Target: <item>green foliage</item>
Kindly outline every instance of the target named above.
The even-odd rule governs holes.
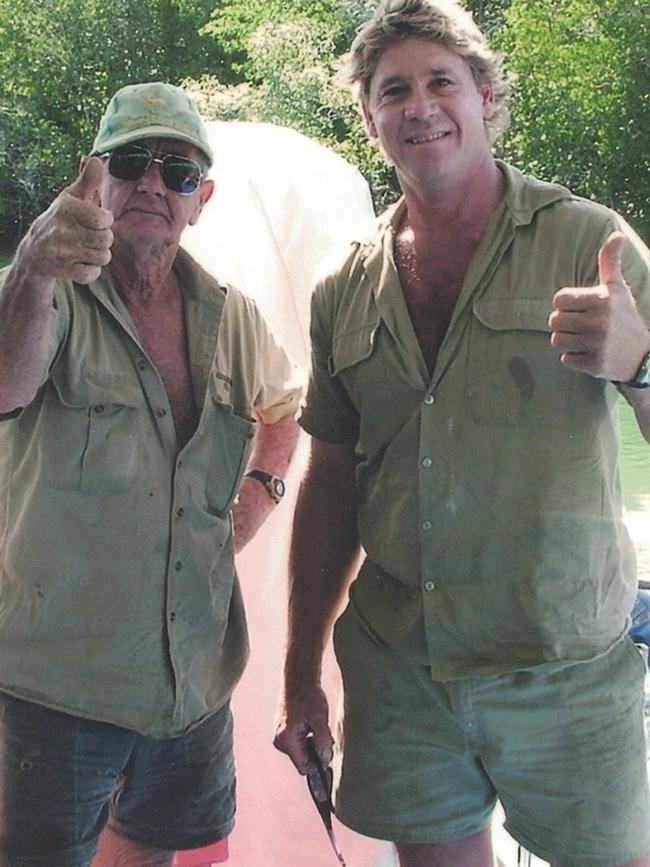
[[[347,88],[340,84],[338,74],[344,51],[348,49],[357,27],[374,4],[371,0],[296,0],[290,8],[278,0],[224,0],[208,29],[233,51],[238,45],[238,68],[245,71],[249,83],[227,88],[208,75],[194,84],[203,96],[199,103],[206,116],[268,122],[288,126],[323,143],[360,168],[369,181],[377,209],[381,210],[399,195],[396,179],[376,147],[368,141],[358,112]]]
[[[359,167],[369,180],[378,211],[399,194],[395,177],[376,147],[369,143],[348,91],[338,83],[337,72],[359,24],[367,18],[377,0],[132,0],[0,0],[0,244],[10,245],[27,223],[75,173],[80,154],[87,150],[108,97],[124,83],[156,79],[189,85],[206,116],[266,121],[290,126],[328,145]],[[513,128],[500,146],[504,155],[527,171],[565,183],[578,193],[602,200],[627,215],[647,238],[650,230],[650,0],[466,0],[477,21],[506,54],[509,66],[517,75]]]
[[[51,197],[51,192],[64,186],[70,178],[70,167],[75,165],[75,148],[71,138],[49,120],[32,115],[18,108],[13,109],[0,107],[0,247],[8,244],[17,238],[19,228],[30,222],[34,215],[41,211]]]
[[[499,39],[517,79],[512,129],[504,144],[504,153],[534,174],[565,183],[578,193],[603,201],[630,218],[646,236],[650,231],[650,11],[648,0],[513,0],[505,15],[506,24]]]
[[[475,21],[484,33],[489,37],[502,26],[505,13],[510,3],[510,0],[468,0],[466,7],[473,13]]]
[[[375,4],[373,0],[292,0],[291,4],[283,0],[222,0],[217,4],[211,19],[204,32],[211,34],[224,51],[233,70],[247,80],[258,81],[259,69],[250,54],[251,42],[260,27],[288,22],[309,22],[320,27],[337,55],[349,49],[356,28],[367,16]]]
[[[120,87],[131,82],[160,79],[175,82],[188,75],[199,76],[208,70],[230,81],[221,50],[210,36],[197,33],[208,20],[214,5],[213,0],[154,0],[144,3],[139,0],[0,0],[0,230],[3,241],[17,237],[24,227],[75,174],[80,155],[88,149],[107,99]]]

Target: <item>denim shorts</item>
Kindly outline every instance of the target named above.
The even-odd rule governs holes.
[[[100,832],[107,824],[122,836],[144,846],[171,851],[205,846],[227,836],[234,824],[235,790],[231,712],[228,703],[183,736],[158,740],[113,725],[72,716],[0,693],[0,784],[2,788],[0,862],[4,867],[86,867],[92,862]]]
[[[528,670],[497,676],[468,677],[446,682],[432,680],[428,667],[406,660],[382,645],[350,604],[335,626],[335,648],[343,676],[344,704],[339,737],[343,755],[335,811],[344,824],[363,834],[400,843],[440,843],[467,838],[488,826],[497,796],[503,805],[508,832],[530,851],[549,862],[578,867],[615,867],[650,852],[650,809],[643,720],[644,661],[630,639],[624,638],[600,658],[573,664],[547,663]]]

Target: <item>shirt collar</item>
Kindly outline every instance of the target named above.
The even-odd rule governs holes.
[[[544,182],[523,173],[509,164],[497,159],[496,163],[505,177],[505,187],[504,202],[515,226],[530,224],[538,211],[563,199],[572,198],[571,192],[559,184]],[[406,205],[404,195],[399,200],[387,208],[375,223],[376,230],[373,237],[360,241],[360,255],[367,273],[372,276],[376,267],[380,267],[384,235],[387,228],[395,230],[402,218]]]

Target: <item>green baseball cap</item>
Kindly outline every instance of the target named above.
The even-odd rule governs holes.
[[[166,138],[180,140],[192,144],[203,152],[211,165],[213,161],[213,155],[205,127],[194,101],[181,89],[168,83],[152,82],[125,86],[115,93],[109,102],[100,123],[91,154],[96,155],[143,138]]]

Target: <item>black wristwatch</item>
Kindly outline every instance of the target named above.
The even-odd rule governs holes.
[[[245,476],[255,479],[263,485],[271,499],[276,503],[279,503],[285,494],[286,488],[284,481],[280,478],[269,473],[258,469],[253,469],[246,472]]]
[[[650,351],[642,360],[640,367],[635,376],[632,380],[625,382],[616,382],[615,384],[633,388],[641,389],[650,388]]]

